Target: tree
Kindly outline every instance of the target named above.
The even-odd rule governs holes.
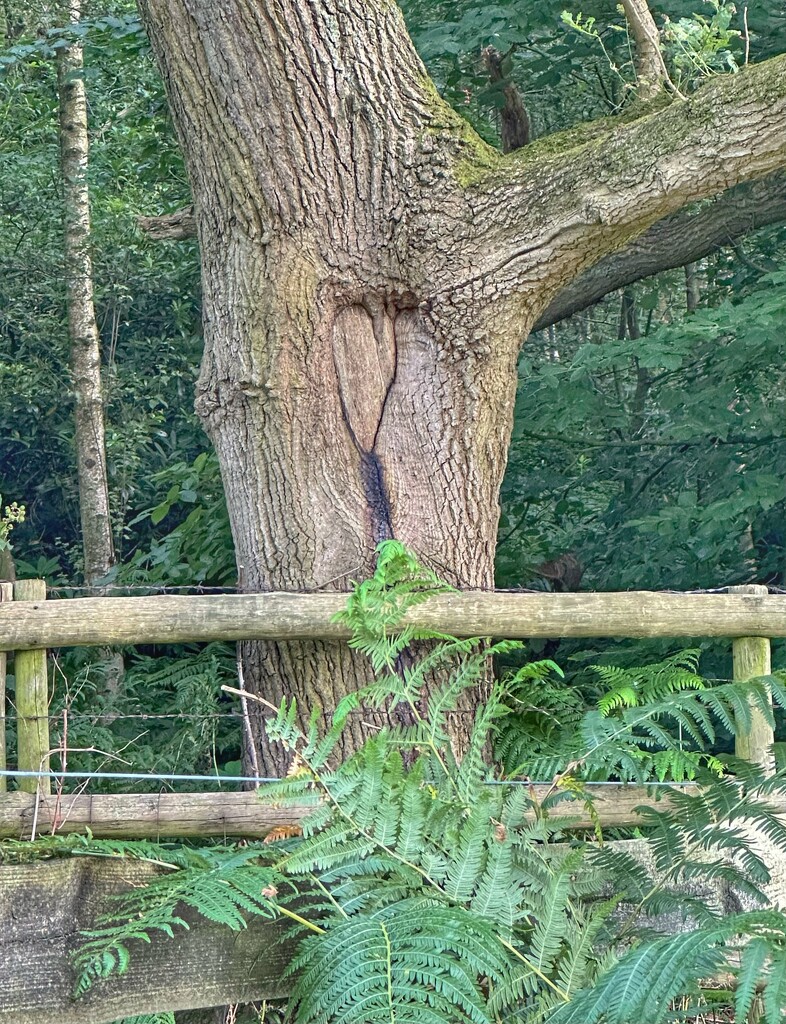
[[[90,586],[106,576],[115,563],[115,557],[107,472],[104,409],[99,332],[96,316],[91,250],[90,204],[88,182],[88,121],[82,44],[78,39],[60,49],[57,59],[61,157],[64,199],[65,245],[65,268],[72,375],[75,398],[75,438],[85,579]],[[81,19],[81,0],[68,0],[67,12],[71,25],[78,26]]]
[[[142,14],[163,74],[192,186],[202,259],[205,349],[196,406],[220,459],[242,584],[252,589],[342,588],[370,568],[376,543],[394,535],[459,587],[491,587],[500,490],[511,426],[519,346],[557,294],[584,271],[686,204],[786,166],[786,57],[777,57],[734,76],[717,78],[687,99],[656,102],[634,119],[605,119],[538,142],[505,158],[483,142],[437,93],[407,35],[400,9],[390,0],[141,0]],[[270,700],[294,693],[303,706],[328,705],[365,680],[365,669],[352,653],[330,644],[267,645],[245,649],[246,681]],[[265,770],[280,768],[274,753],[262,751]],[[362,740],[365,727],[359,721],[349,742]]]

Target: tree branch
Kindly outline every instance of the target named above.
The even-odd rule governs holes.
[[[678,91],[671,81],[661,51],[658,30],[646,0],[622,0],[626,18],[636,46],[636,56],[637,94],[639,99],[647,101],[656,97],[664,86],[679,95]]]
[[[154,241],[165,240],[174,240],[178,241],[197,237],[197,228],[193,204],[183,209],[167,215],[147,217],[141,216],[137,218],[138,227]]]
[[[560,292],[535,325],[534,330],[541,330],[596,303],[609,293],[652,275],[696,261],[725,245],[732,245],[744,235],[769,225],[786,221],[786,174],[780,172],[761,181],[732,188],[709,203],[691,207],[660,221],[632,243],[602,260]]]
[[[499,112],[500,118],[500,134],[503,153],[510,153],[528,144],[530,140],[530,121],[520,90],[514,81],[506,74],[505,63],[510,60],[510,55],[504,56],[494,46],[488,46],[481,53],[491,84],[501,89],[503,98],[503,104]]]
[[[584,271],[691,202],[715,195],[741,182],[761,178],[786,167],[786,56],[781,56],[733,75],[716,78],[689,98],[630,123],[592,126],[542,141],[502,160],[498,169],[482,176],[467,195],[472,212],[467,241],[481,257],[472,260],[472,275],[457,283],[456,292],[471,287],[477,299],[523,296],[538,304],[531,321],[542,322],[542,314],[557,294]]]

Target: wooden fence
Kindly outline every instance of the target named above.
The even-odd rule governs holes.
[[[77,598],[47,602],[44,581],[32,580],[0,585],[0,652],[15,651],[18,771],[49,771],[50,746],[46,650],[52,647],[245,639],[347,639],[348,631],[332,620],[346,601],[341,594],[281,594]],[[410,613],[405,622],[457,636],[538,637],[733,637],[734,676],[740,680],[770,673],[770,637],[786,637],[786,596],[769,595],[765,586],[732,587],[727,594],[688,594],[639,592],[596,594],[465,592],[436,596]],[[6,779],[0,775],[0,837],[29,837],[35,832],[91,830],[94,835],[120,837],[263,836],[275,825],[292,823],[293,818],[263,805],[254,793],[52,796],[50,778],[20,777],[18,793],[3,793]],[[598,804],[604,824],[620,826],[639,823],[634,807],[651,802],[644,787],[624,786],[616,793],[599,789]],[[774,734],[764,717],[755,713],[750,731],[737,737],[737,753],[766,764]],[[0,768],[5,768],[5,719],[0,719]],[[558,812],[574,818],[575,810],[566,802]],[[4,697],[4,673],[0,678],[0,697]]]
[[[156,870],[151,864],[88,857],[23,864],[0,863],[0,1024],[102,1024],[129,1015],[212,1006],[281,996],[286,950],[279,943],[278,924],[256,919],[240,935],[198,919],[174,941],[159,937],[135,950],[128,973],[98,987],[77,1003],[72,1000],[70,956],[82,930],[92,928],[108,896],[151,879]],[[5,712],[5,652],[15,651],[15,696],[19,771],[47,771],[51,750],[48,726],[47,649],[62,646],[254,639],[346,639],[347,632],[331,620],[346,598],[335,594],[283,594],[195,597],[88,598],[48,602],[42,581],[0,584],[0,716]],[[786,596],[769,596],[765,587],[732,588],[728,594],[584,594],[460,593],[435,597],[412,612],[407,622],[458,636],[539,637],[728,637],[733,639],[734,673],[739,680],[770,673],[770,637],[786,637]],[[262,837],[275,825],[296,823],[301,812],[265,806],[256,793],[117,795],[52,795],[50,779],[21,778],[19,792],[7,793],[0,775],[0,837],[30,837],[37,832],[91,831],[94,836],[154,838],[199,836]],[[623,826],[637,823],[636,806],[654,803],[650,791],[637,785],[595,786],[594,803],[604,826]],[[765,764],[773,737],[767,721],[758,716],[748,734],[738,737],[737,751]],[[594,827],[580,804],[563,802],[555,813],[566,813],[578,827]],[[0,768],[5,768],[5,717],[0,717]]]

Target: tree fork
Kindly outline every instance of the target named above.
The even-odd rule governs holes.
[[[757,182],[740,185],[726,191],[709,203],[689,208],[655,223],[650,229],[633,241],[601,260],[562,289],[534,325],[533,330],[542,330],[588,308],[619,289],[662,272],[700,260],[713,252],[765,227],[786,221],[786,174],[778,172]],[[138,219],[140,228],[153,240],[184,240],[197,237],[193,206],[172,214]]]

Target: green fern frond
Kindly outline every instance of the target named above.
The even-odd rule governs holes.
[[[483,978],[494,984],[502,980],[509,968],[507,955],[490,928],[463,909],[403,903],[399,906],[337,922],[323,935],[303,942],[302,950],[289,969],[296,977],[291,1003],[294,1019],[300,1024],[329,1020],[339,1022],[362,1021],[366,1024],[396,1020],[422,1020],[436,1024],[448,1021],[490,1024],[481,983]]]
[[[487,759],[489,742],[496,725],[507,713],[504,701],[504,689],[499,685],[494,685],[489,694],[487,701],[476,709],[474,721],[470,733],[467,748],[457,768],[456,785],[459,796],[468,805],[472,802],[476,793],[487,781],[491,773]]]
[[[555,962],[562,948],[570,923],[567,911],[567,905],[571,895],[571,885],[570,872],[577,866],[575,862],[560,866],[553,883],[549,888],[547,896],[539,910],[537,922],[532,934],[530,957],[540,972],[551,974]]]
[[[763,1007],[766,1024],[782,1024],[783,1016],[783,1010],[786,1005],[786,950],[780,948],[770,952],[771,957],[770,964],[765,979],[765,985],[763,997]]]
[[[738,1008],[749,1005],[763,966],[769,957],[772,963],[766,980],[780,990],[786,928],[786,915],[776,911],[756,911],[732,916],[705,928],[644,943],[630,952],[603,974],[592,989],[584,991],[568,1005],[555,1011],[549,1018],[550,1024],[594,1024],[601,1020],[606,1024],[632,1024],[644,1021],[657,1024],[668,1019],[672,1001],[679,996],[696,991],[698,980],[730,966],[726,958],[726,947],[741,938],[749,937],[743,955],[738,974]],[[765,994],[765,1010],[768,1024],[780,1024],[783,1005]]]
[[[464,903],[470,900],[475,890],[478,880],[486,866],[488,841],[493,827],[489,819],[486,807],[481,800],[470,812],[469,816],[462,824],[448,867],[447,877],[444,884],[444,890],[451,900],[458,903]]]
[[[557,981],[564,992],[571,997],[581,988],[591,983],[600,965],[600,956],[599,949],[603,948],[602,933],[612,915],[619,905],[620,897],[616,896],[598,904],[582,909],[574,914],[571,924],[573,935],[564,956],[558,964]],[[608,947],[608,941],[604,944]]]
[[[588,853],[589,863],[606,878],[614,878],[614,890],[620,897],[632,902],[643,900],[652,887],[652,879],[644,863],[623,848],[605,845],[593,847]]]
[[[752,1005],[757,993],[757,988],[763,968],[767,962],[771,949],[770,944],[762,938],[757,937],[750,940],[744,947],[742,951],[739,969],[737,973],[737,984],[735,996],[735,1010],[736,1020],[747,1022]]]
[[[723,954],[711,944],[716,936],[700,932],[691,932],[644,944],[630,952],[600,978],[592,989],[576,996],[567,1006],[559,1008],[549,1017],[549,1024],[596,1024],[601,1020],[608,1024],[632,1024],[645,1021],[649,1024],[656,1024],[667,1017],[671,1002],[693,985],[696,978],[710,975],[721,968],[724,962]]]
[[[164,1013],[146,1014],[123,1018],[114,1024],[175,1024],[175,1017],[173,1013],[165,1012]]]
[[[114,900],[114,909],[99,922],[99,927],[84,934],[86,940],[73,957],[77,975],[74,992],[76,996],[84,994],[97,979],[125,972],[130,958],[129,947],[135,941],[150,942],[153,934],[162,933],[171,938],[178,928],[190,928],[182,910],[187,907],[210,920],[236,930],[246,928],[246,914],[274,918],[278,915],[275,893],[290,888],[290,882],[271,866],[256,863],[267,851],[260,849],[214,849],[196,866],[187,866],[158,877],[145,887],[134,890]]]
[[[514,926],[522,915],[521,905],[523,901],[523,894],[518,883],[510,881],[515,878],[513,841],[507,836],[489,845],[484,871],[475,884],[470,907],[473,912],[495,922],[504,936],[510,940]]]
[[[536,680],[545,680],[551,673],[564,680],[564,672],[556,663],[549,659],[544,659],[539,661],[527,663],[515,671],[507,680],[507,684],[510,689],[516,689],[525,682]]]
[[[291,966],[294,990],[288,1017],[296,1024],[464,1024],[523,1019],[530,1024],[661,1024],[674,997],[697,992],[699,983],[749,939],[740,969],[739,1008],[745,1011],[763,978],[766,1024],[782,1024],[774,1010],[786,987],[786,918],[767,911],[724,920],[704,896],[681,892],[684,881],[715,882],[756,899],[769,875],[752,839],[752,830],[786,846],[786,828],[772,809],[786,782],[709,753],[719,722],[732,730],[776,691],[786,700],[781,680],[707,686],[697,675],[698,651],[684,651],[642,670],[604,666],[595,673],[607,689],[595,709],[553,679],[562,674],[552,662],[530,663],[492,688],[491,701],[476,710],[468,747],[461,754],[451,748],[451,713],[488,678],[488,657],[518,649],[521,644],[447,638],[399,626],[404,611],[447,588],[395,541],[382,546],[375,576],[357,587],[342,618],[354,631],[354,645],[370,655],[378,680],[342,701],[326,731],[317,707],[304,728],[297,704],[286,699],[268,721],[268,734],[295,753],[293,775],[261,790],[263,799],[314,806],[297,837],[269,847],[177,851],[168,847],[106,847],[103,855],[144,856],[165,865],[167,873],[119,903],[78,954],[80,992],[98,978],[125,970],[135,942],[188,927],[188,910],[237,929],[253,914],[290,917],[298,949]],[[583,841],[552,808],[570,798],[587,803],[586,779],[695,778],[702,784],[699,792],[669,789],[669,802],[640,812],[652,859],[636,859],[627,849]],[[411,723],[381,730],[343,765],[332,761],[351,713],[365,706],[387,709],[404,703]],[[527,784],[502,785],[486,760],[489,738],[499,730],[500,744],[530,778],[563,776],[540,806]],[[701,927],[689,934],[651,940],[658,913],[681,911]],[[399,659],[406,647],[424,638],[432,642]]]
[[[422,603],[435,594],[453,592],[453,588],[444,583],[435,573],[423,567],[413,555],[398,541],[388,540],[378,545],[376,570],[371,578],[355,586],[345,609],[336,616],[335,620],[349,627],[353,633],[350,645],[368,655],[376,672],[391,671],[399,654],[415,640],[441,638],[440,634],[399,628],[400,621],[408,610]]]
[[[616,666],[591,666],[592,671],[599,677],[608,690],[598,701],[598,708],[604,716],[622,707],[632,708],[643,703],[659,701],[681,690],[703,690],[707,685],[697,673],[700,650],[685,650],[677,653],[654,665],[630,669]]]

